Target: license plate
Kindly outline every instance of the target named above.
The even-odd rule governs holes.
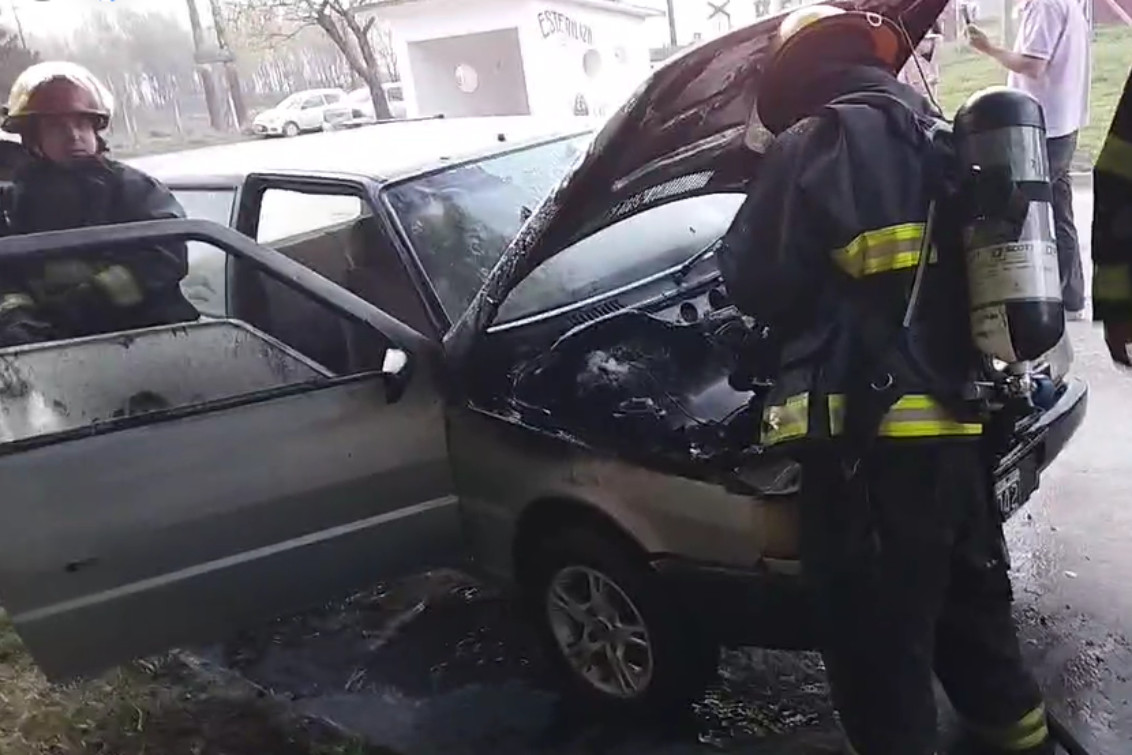
[[[995,483],[994,492],[998,509],[1004,520],[1009,517],[1019,509],[1025,501],[1025,491],[1023,485],[1022,470],[1015,467]]]

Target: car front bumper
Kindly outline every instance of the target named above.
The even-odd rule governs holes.
[[[277,136],[282,135],[282,124],[267,124],[257,123],[252,126],[252,133],[258,136]]]
[[[799,565],[795,562],[779,562],[775,568],[738,569],[690,561],[677,557],[663,557],[653,561],[653,567],[674,596],[683,603],[688,613],[704,632],[725,645],[746,645],[793,650],[811,649],[817,646],[814,620],[801,585]],[[1001,481],[1020,468],[1031,470],[1033,474],[1021,474],[1024,487],[1019,492],[1020,503],[1004,515],[1015,514],[1037,488],[1041,474],[1064,449],[1083,421],[1087,408],[1088,388],[1082,380],[1068,379],[1061,391],[1058,400],[1035,424],[1023,432],[1019,441],[996,468],[996,480]]]

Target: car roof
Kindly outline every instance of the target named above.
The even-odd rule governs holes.
[[[590,119],[572,118],[549,121],[528,116],[407,120],[383,123],[347,130],[312,134],[293,138],[250,141],[132,159],[124,161],[174,187],[238,185],[249,173],[291,172],[315,175],[343,175],[392,182],[471,159],[476,159],[541,142],[588,133],[594,125]]]

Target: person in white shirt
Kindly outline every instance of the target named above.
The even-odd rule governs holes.
[[[972,47],[996,60],[1009,71],[1008,85],[1028,92],[1040,102],[1045,114],[1055,224],[1063,298],[1067,312],[1072,319],[1082,319],[1085,306],[1085,285],[1072,205],[1072,187],[1069,171],[1077,145],[1078,131],[1088,123],[1091,32],[1079,0],[1020,0],[1019,28],[1013,50],[1007,50],[994,44],[983,31],[973,25],[967,26],[967,36]]]

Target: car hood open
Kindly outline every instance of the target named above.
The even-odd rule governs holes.
[[[759,156],[772,137],[759,123],[754,111],[761,71],[767,62],[781,14],[737,30],[682,53],[654,72],[601,128],[580,160],[533,212],[486,279],[485,284],[444,341],[450,357],[461,358],[480,333],[490,325],[507,294],[535,268],[565,248],[607,226],[662,203],[693,195],[742,190]],[[880,13],[903,24],[914,45],[919,43],[942,12],[948,0],[864,0],[840,5]]]

